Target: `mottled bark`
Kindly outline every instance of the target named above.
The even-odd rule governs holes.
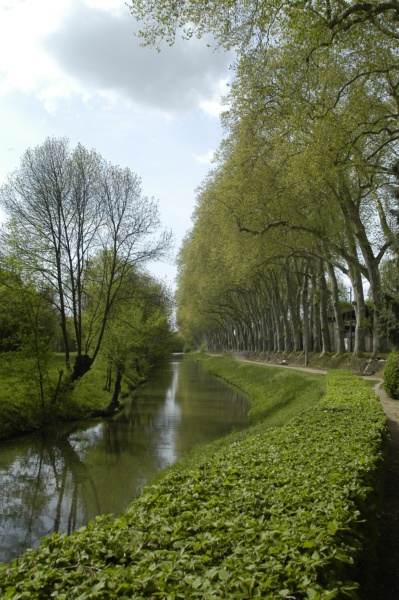
[[[341,310],[339,296],[339,290],[337,281],[333,265],[327,261],[327,267],[331,289],[332,297],[332,302],[334,314],[335,350],[337,353],[341,353],[345,351],[344,334],[344,323]]]
[[[309,325],[309,309],[308,286],[308,276],[305,272],[301,293],[302,312],[303,326],[303,349],[305,357],[305,367],[309,364]]]
[[[319,263],[319,274],[318,278],[319,282],[320,304],[320,321],[322,344],[322,353],[331,352],[331,344],[329,328],[328,323],[328,290],[325,275],[325,265],[324,261],[320,260]]]

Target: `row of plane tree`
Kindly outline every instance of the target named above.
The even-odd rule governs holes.
[[[187,37],[206,34],[214,37],[215,45],[235,51],[234,76],[222,116],[225,134],[208,178],[199,189],[193,227],[183,243],[179,260],[178,320],[183,333],[197,345],[203,342],[216,349],[221,348],[331,350],[341,352],[344,348],[344,328],[339,283],[342,276],[350,280],[355,321],[354,352],[366,350],[366,329],[372,330],[372,351],[377,354],[388,338],[398,344],[398,238],[399,44],[399,2],[358,2],[335,0],[265,1],[230,0],[182,3],[153,1],[133,3],[131,13],[144,21],[141,34],[147,44],[155,44],[164,37],[171,43],[180,31]],[[365,282],[371,303],[370,311],[365,305]],[[336,326],[332,336],[329,320]]]

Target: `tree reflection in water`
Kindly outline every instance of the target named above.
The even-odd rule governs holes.
[[[9,457],[9,450],[5,449],[1,454],[2,505],[0,527],[1,538],[6,541],[8,547],[13,546],[12,555],[16,555],[28,547],[35,547],[43,536],[48,535],[55,531],[65,531],[69,533],[87,521],[87,505],[94,505],[98,515],[101,511],[95,484],[91,472],[71,443],[69,436],[42,433],[29,440],[29,446],[26,440],[19,446],[13,460],[7,466],[3,467],[4,454]],[[4,561],[9,558],[9,551],[1,545],[0,560]]]
[[[97,515],[121,512],[141,491],[151,478],[194,446],[222,435],[234,427],[243,427],[247,420],[248,402],[220,381],[203,372],[198,364],[188,361],[174,361],[163,364],[145,386],[139,389],[125,404],[123,411],[110,420],[69,425],[52,432],[44,432],[24,439],[3,443],[0,448],[0,561],[7,561],[21,553],[28,547],[36,547],[41,538],[55,531],[70,532],[86,523]]]

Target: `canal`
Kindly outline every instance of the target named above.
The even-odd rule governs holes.
[[[140,494],[144,486],[158,473],[182,457],[195,446],[220,437],[233,429],[247,426],[249,403],[234,390],[203,370],[200,363],[183,359],[178,354],[163,363],[153,374],[150,381],[124,401],[124,408],[116,417],[108,420],[72,423],[31,435],[26,438],[0,443],[0,562],[7,562],[30,548],[37,547],[41,538],[55,531],[69,533],[85,524],[99,514],[120,513]]]

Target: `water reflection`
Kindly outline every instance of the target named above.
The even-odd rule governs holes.
[[[195,445],[218,437],[235,427],[243,427],[247,421],[248,403],[219,380],[206,374],[197,363],[175,359],[162,365],[147,384],[126,403],[122,412],[115,418],[102,422],[80,423],[32,436],[23,440],[4,443],[0,446],[0,561],[7,561],[21,553],[28,547],[36,547],[42,537],[56,531],[71,532],[99,514],[121,512],[141,491],[144,485],[157,473],[181,457]]]

